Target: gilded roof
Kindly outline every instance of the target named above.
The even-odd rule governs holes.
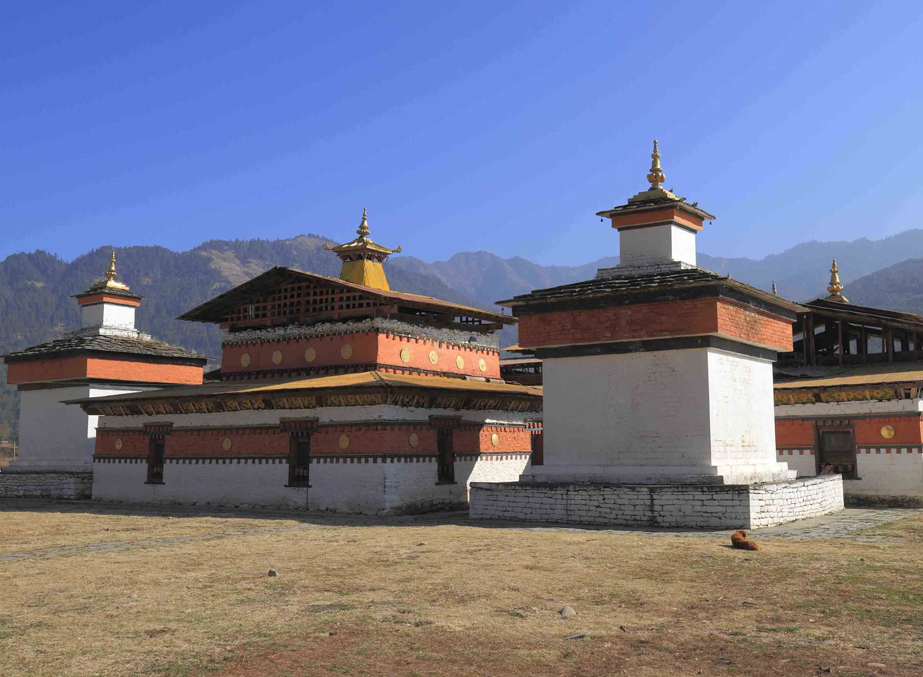
[[[787,390],[811,388],[826,388],[875,385],[923,381],[923,363],[916,362],[890,363],[839,368],[815,369],[816,376],[793,377],[789,380],[780,380],[780,374],[776,376],[777,380],[773,387],[777,390]]]
[[[211,385],[180,386],[128,394],[73,400],[67,403],[120,404],[167,399],[201,398],[212,396],[223,396],[292,393],[333,389],[372,388],[416,388],[420,389],[462,391],[481,394],[514,395],[536,398],[542,398],[542,386],[525,386],[502,382],[492,382],[443,377],[394,374],[376,371],[361,372],[308,378],[238,383],[226,383]]]

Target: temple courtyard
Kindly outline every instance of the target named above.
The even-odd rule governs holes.
[[[573,528],[531,523],[470,522],[462,512],[388,518],[140,508],[25,498],[3,503],[0,548],[0,675],[20,676],[216,675],[230,677],[269,675],[815,675],[920,675],[923,665],[923,510],[847,510],[841,513],[752,532],[762,551],[746,552],[729,548],[729,532]],[[567,619],[559,613],[567,605],[577,612]]]

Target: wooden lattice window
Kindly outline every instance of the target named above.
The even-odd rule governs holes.
[[[262,325],[304,320],[311,316],[337,313],[375,307],[379,304],[376,300],[357,292],[340,287],[327,287],[308,282],[285,283],[271,294],[252,298],[249,303],[243,304],[231,310],[226,317],[226,323],[242,325],[251,324]]]

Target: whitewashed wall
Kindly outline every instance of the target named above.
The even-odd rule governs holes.
[[[69,400],[137,392],[143,388],[131,388],[81,385],[57,388],[29,389],[21,391],[20,430],[20,449],[18,459],[11,464],[12,469],[30,469],[76,471],[89,471],[95,446],[96,431],[99,417],[86,414],[79,406],[62,404]]]
[[[797,471],[799,477],[808,477],[816,475],[816,463],[815,456],[810,451],[810,449],[793,449],[790,455],[788,449],[778,456],[778,461],[787,463],[790,469]]]
[[[824,417],[839,418],[857,415],[872,414],[887,414],[923,411],[923,399],[919,398],[914,399],[883,401],[858,401],[835,403],[818,403],[787,405],[776,405],[775,410],[776,416],[787,418],[810,417]]]
[[[775,433],[773,417],[771,363],[709,349],[693,349],[544,360],[544,399],[545,465],[531,470],[536,480],[588,476],[604,477],[610,481],[653,481],[660,478],[690,475],[727,475],[786,472],[786,467],[775,459]]]
[[[718,466],[719,474],[743,474],[773,472],[784,470],[777,461],[776,452],[772,362],[713,350],[708,350],[708,397],[711,446],[711,464]]]
[[[290,488],[285,486],[288,479],[288,464],[279,459],[274,462],[220,462],[168,460],[164,467],[164,483],[159,485],[146,484],[147,464],[140,460],[100,461],[94,463],[93,498],[100,500],[127,502],[163,503],[304,509],[306,500],[308,510],[372,514],[418,512],[447,507],[461,507],[467,503],[470,481],[516,481],[527,465],[527,454],[502,454],[499,460],[456,461],[455,484],[437,484],[438,474],[435,458],[427,457],[408,462],[404,456],[399,462],[375,463],[358,458],[313,458],[310,467],[309,488]]]
[[[923,455],[920,447],[901,448],[897,447],[862,447],[857,450],[857,472],[860,480],[844,480],[844,490],[847,495],[887,497],[906,497],[923,498]]]
[[[659,226],[623,230],[619,231],[620,245],[620,265],[625,266],[660,264],[678,261],[692,265],[696,265],[696,233],[689,230],[670,224]]]
[[[98,303],[82,307],[82,324],[84,328],[97,326],[116,327],[124,329],[135,329],[135,307],[109,303]]]

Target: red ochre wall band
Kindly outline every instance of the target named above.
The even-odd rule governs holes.
[[[819,420],[811,419],[776,419],[776,448],[801,447],[815,447],[815,428],[831,429],[841,427],[854,429],[856,446],[867,447],[885,447],[897,445],[917,445],[923,443],[923,419],[919,416],[890,416],[884,415],[851,419],[846,417]],[[894,429],[894,436],[888,439],[882,435],[882,430],[886,425]]]
[[[437,430],[426,423],[416,424],[374,425],[340,425],[322,426],[311,433],[311,456],[415,455],[428,456],[437,452]],[[291,435],[275,426],[260,428],[175,429],[165,436],[165,457],[170,458],[277,458],[289,456]],[[531,452],[531,436],[534,431],[522,426],[463,424],[454,428],[453,443],[455,455],[476,454],[525,453]],[[97,433],[94,456],[109,458],[147,458],[150,435],[142,430],[99,429]],[[344,435],[348,440],[347,446],[341,446]],[[415,436],[416,447],[411,443],[411,435]],[[226,448],[226,440],[230,440],[230,448]]]
[[[653,224],[674,222],[696,231],[702,230],[702,219],[675,208],[667,208],[657,210],[647,211],[639,213],[629,213],[611,216],[612,228],[621,229]]]
[[[722,298],[702,298],[688,300],[610,307],[606,308],[559,311],[520,316],[519,321],[519,345],[530,348],[702,335],[710,334],[764,346],[780,352],[790,352],[793,348],[792,321]]]
[[[116,295],[100,293],[80,297],[77,301],[78,305],[82,306],[101,303],[106,303],[136,307],[140,306],[140,299],[130,298]]]
[[[224,345],[221,370],[223,374],[303,369],[322,367],[373,364],[392,365],[396,368],[441,372],[452,375],[466,375],[490,378],[500,378],[499,351],[481,346],[466,346],[420,338],[414,338],[378,332],[368,332],[311,338]],[[432,361],[430,352],[436,352],[436,363]],[[461,366],[457,360],[458,356],[462,358]],[[480,368],[483,359],[485,370]]]
[[[58,381],[89,378],[110,381],[125,381],[146,383],[201,384],[203,380],[203,367],[199,365],[189,365],[147,362],[141,359],[135,360],[122,356],[110,358],[79,356],[15,362],[8,365],[7,383],[12,384]]]

